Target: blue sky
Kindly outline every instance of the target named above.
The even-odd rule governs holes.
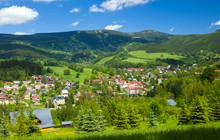
[[[39,33],[58,32],[80,30],[91,30],[104,29],[115,30],[125,32],[134,32],[144,30],[155,30],[171,34],[202,34],[214,32],[216,29],[220,28],[220,8],[219,10],[220,0],[214,0],[206,1],[204,0],[0,0],[0,33],[21,34],[30,34]]]

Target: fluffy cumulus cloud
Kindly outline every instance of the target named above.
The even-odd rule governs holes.
[[[116,30],[124,26],[122,25],[109,25],[104,28],[107,30]]]
[[[98,6],[94,4],[94,5],[89,8],[89,11],[92,12],[104,12],[106,10],[96,7]]]
[[[174,31],[174,27],[173,26],[170,30],[170,32],[173,32]]]
[[[216,22],[214,22],[211,24],[210,28],[217,25],[220,25],[220,20]]]
[[[84,19],[79,20],[81,21],[75,22],[68,26],[76,26]]]
[[[27,33],[21,32],[17,32],[13,35],[32,35],[32,33]]]
[[[50,3],[48,2],[59,1],[63,1],[61,0],[31,0],[34,2],[47,2]]]
[[[33,9],[28,8],[24,6],[21,7],[17,6],[13,6],[6,8],[2,8],[0,11],[0,26],[10,24],[16,25],[17,24],[27,23],[27,22],[35,19],[35,18],[39,16],[38,12]]]
[[[77,12],[81,11],[79,10],[81,9],[75,8],[71,10],[70,13]]]
[[[90,12],[101,12],[108,11],[112,11],[112,12],[117,10],[121,10],[125,7],[132,7],[137,5],[141,5],[149,3],[151,1],[155,1],[153,0],[108,0],[104,1],[101,5],[100,3],[101,8],[98,8],[97,5],[94,5],[91,7],[90,8]],[[96,9],[93,11],[91,9]]]

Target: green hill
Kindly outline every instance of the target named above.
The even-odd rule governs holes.
[[[102,30],[94,30],[92,31],[75,31],[55,33],[42,33],[31,35],[20,35],[0,34],[0,58],[5,59],[16,58],[35,59],[58,60],[72,62],[70,61],[77,62],[83,60],[89,61],[94,59],[100,56],[104,57],[109,56],[116,55],[121,52],[128,51],[145,50],[149,53],[167,52],[183,52],[187,54],[195,54],[201,50],[212,51],[220,52],[220,31],[218,30],[214,33],[199,35],[180,35],[176,36],[152,30],[147,30],[131,33],[125,33],[116,31]]]

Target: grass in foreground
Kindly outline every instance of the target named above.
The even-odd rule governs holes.
[[[207,124],[189,125],[178,126],[177,124],[177,120],[168,120],[167,124],[162,124],[157,127],[153,127],[153,128],[148,127],[146,122],[143,122],[140,128],[127,130],[115,130],[110,128],[102,133],[80,134],[75,134],[75,130],[72,128],[59,128],[49,132],[44,132],[43,131],[42,136],[33,136],[30,138],[23,138],[26,139],[30,139],[53,140],[70,140],[74,139],[79,140],[129,140],[219,140],[220,138],[219,131],[220,133],[220,122],[212,122]]]

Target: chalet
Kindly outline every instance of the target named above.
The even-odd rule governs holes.
[[[0,97],[0,104],[9,104],[10,96],[6,94],[1,94]]]
[[[33,88],[30,86],[26,86],[27,90],[31,90]]]
[[[26,93],[21,97],[25,100],[30,100],[30,95]]]
[[[54,97],[53,100],[54,104],[58,105],[61,104],[65,104],[65,100],[64,96],[60,95],[58,95]]]
[[[63,121],[65,122],[61,122],[61,128],[69,127],[73,127],[71,126],[72,122],[73,121]]]
[[[66,97],[70,96],[69,95],[68,90],[62,90],[61,95],[61,96]]]
[[[35,105],[40,104],[40,96],[38,95],[33,95],[32,100],[33,104]]]
[[[37,77],[36,76],[35,81],[40,83],[42,80],[42,78],[41,77]]]
[[[67,86],[70,86],[71,85],[69,81],[65,82],[66,87]]]
[[[128,86],[127,89],[127,94],[130,95],[135,95],[142,94],[143,91],[142,90],[140,86]]]
[[[35,125],[37,125],[40,129],[41,127],[40,131],[46,131],[53,130],[54,128],[53,120],[51,114],[50,109],[35,109],[37,110],[33,110],[33,115],[34,113],[37,121]],[[9,113],[10,115],[11,124],[14,125],[16,124],[16,120],[15,116],[16,116],[15,114],[19,115],[18,112],[11,112]],[[27,116],[28,112],[26,111],[25,110],[25,114],[27,117],[28,119],[28,114]]]

